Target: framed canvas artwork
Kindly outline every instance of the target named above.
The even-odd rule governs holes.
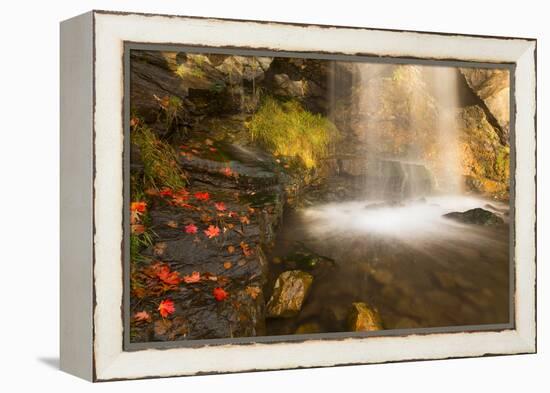
[[[93,11],[61,23],[61,369],[92,381],[389,362],[411,360],[528,353],[536,352],[536,127],[536,41],[532,39],[481,36]]]

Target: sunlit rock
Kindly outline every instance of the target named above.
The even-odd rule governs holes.
[[[285,318],[294,316],[299,313],[308,294],[313,280],[313,276],[307,273],[297,270],[283,272],[276,280],[272,295],[267,305],[267,317],[281,317]]]
[[[470,87],[479,97],[483,101],[502,129],[503,133],[503,137],[507,137],[509,133],[510,109],[510,92],[509,71],[502,69],[470,68],[461,68],[460,70]]]
[[[377,310],[362,302],[357,302],[352,304],[352,306],[348,316],[348,329],[351,331],[363,332],[368,331],[375,331],[383,329],[381,318]]]

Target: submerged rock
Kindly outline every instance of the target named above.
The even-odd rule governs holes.
[[[485,225],[489,226],[502,224],[503,222],[502,218],[491,212],[487,210],[480,208],[476,208],[463,212],[455,212],[449,213],[444,215],[444,217],[457,221],[468,224]]]
[[[350,331],[361,332],[382,330],[383,328],[380,316],[377,310],[362,302],[354,302],[348,316],[348,328]]]
[[[272,296],[267,304],[267,317],[284,317],[282,318],[293,317],[299,313],[311,287],[313,280],[313,276],[305,272],[297,270],[282,272],[275,282]]]

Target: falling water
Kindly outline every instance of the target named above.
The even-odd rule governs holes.
[[[312,292],[299,317],[268,324],[269,334],[287,334],[301,324],[317,323],[322,331],[341,331],[346,329],[344,317],[352,302],[364,301],[378,308],[386,328],[391,329],[497,323],[508,321],[508,234],[506,225],[497,228],[456,223],[444,216],[451,212],[461,212],[480,207],[490,209],[507,221],[505,204],[465,194],[461,188],[460,138],[455,115],[459,108],[458,69],[439,67],[402,66],[378,64],[358,64],[353,79],[353,101],[348,109],[351,113],[349,122],[357,139],[353,147],[354,173],[364,171],[363,194],[360,190],[354,200],[343,199],[328,203],[315,204],[285,217],[285,227],[274,248],[280,260],[284,260],[298,245],[334,261],[329,272],[320,267],[312,269],[315,279]],[[331,108],[343,103],[334,95],[329,98]],[[338,82],[330,80],[331,91],[339,90]],[[281,265],[274,271],[273,278],[288,266]],[[395,70],[403,71],[402,80]],[[337,74],[333,64],[331,74]],[[337,117],[330,113],[331,121]]]
[[[458,69],[450,67],[432,67],[431,72],[432,78],[431,82],[433,94],[438,106],[439,113],[438,117],[437,128],[439,155],[439,168],[438,179],[440,188],[447,193],[452,194],[458,194],[462,191],[461,182],[461,171],[458,144],[458,130],[455,112],[458,107]]]

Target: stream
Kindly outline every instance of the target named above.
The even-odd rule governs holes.
[[[312,288],[299,315],[293,318],[267,320],[267,335],[346,331],[346,316],[352,302],[365,302],[378,309],[385,329],[436,327],[506,323],[509,319],[509,241],[508,208],[506,204],[467,196],[434,196],[398,203],[391,203],[369,200],[325,204],[286,212],[271,259],[278,262],[271,266],[268,289],[282,271],[297,268],[308,270],[314,277]],[[468,210],[479,207],[491,211],[504,219],[504,225],[492,226],[462,224],[444,217],[446,213]],[[322,257],[319,261],[298,265],[291,256],[298,248]]]

